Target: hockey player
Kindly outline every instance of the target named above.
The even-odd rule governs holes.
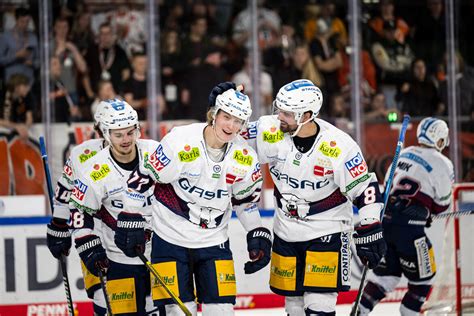
[[[69,157],[64,166],[61,176],[58,181],[55,192],[53,217],[48,225],[47,232],[47,244],[50,251],[54,257],[59,259],[62,255],[67,256],[69,253],[71,245],[71,236],[69,223],[73,224],[81,221],[82,214],[74,209],[70,210],[69,205],[70,196],[74,186],[74,175],[79,169],[83,167],[86,161],[102,150],[107,143],[103,138],[102,132],[100,128],[100,124],[103,108],[107,103],[103,101],[99,104],[94,116],[94,129],[101,138],[87,140],[73,148],[70,153]],[[82,264],[85,288],[89,298],[93,299],[94,311],[97,315],[105,315],[106,311],[103,293],[100,289],[100,280],[96,277],[87,271],[86,267]]]
[[[351,234],[353,227],[353,204],[359,208],[360,222],[356,228],[355,239],[358,256],[373,269],[387,250],[379,218],[383,203],[375,174],[369,172],[359,146],[345,133],[317,117],[323,102],[322,92],[311,81],[302,79],[291,82],[280,89],[274,102],[274,116],[262,116],[257,122],[249,124],[247,135],[256,147],[260,162],[269,164],[270,173],[275,184],[274,193],[275,203],[274,236],[270,273],[270,288],[274,293],[285,296],[285,308],[288,315],[334,315],[338,292],[350,289]],[[235,88],[234,83],[222,83],[215,87],[208,100],[212,105],[216,95],[230,87]]]
[[[430,227],[430,215],[440,213],[448,209],[451,199],[452,184],[454,178],[452,162],[440,152],[449,144],[449,130],[446,123],[439,119],[428,117],[421,121],[417,129],[417,135],[419,146],[411,146],[401,151],[394,178],[389,201],[383,222],[385,236],[388,246],[388,250],[380,265],[370,274],[361,299],[360,315],[368,315],[377,303],[385,297],[386,293],[393,291],[403,275],[408,279],[408,290],[403,299],[400,308],[401,315],[405,316],[418,315],[422,305],[429,293],[436,269],[432,245],[425,233],[425,226]]]
[[[180,298],[193,315],[197,314],[195,299],[196,292],[198,302],[202,304],[203,315],[233,315],[236,293],[234,266],[227,231],[233,208],[247,233],[247,243],[250,259],[244,266],[245,273],[254,273],[265,267],[270,262],[271,234],[269,230],[263,227],[256,204],[260,195],[262,179],[260,167],[256,154],[238,134],[245,126],[251,114],[249,97],[235,90],[229,90],[218,97],[215,105],[208,112],[207,123],[199,123],[176,127],[161,140],[161,144],[146,160],[145,168],[156,182],[153,218],[152,263],[170,287]],[[166,315],[183,315],[174,303],[158,284],[153,290],[153,298],[156,305],[166,305]]]
[[[137,113],[127,102],[116,99],[107,101],[101,121],[101,127],[105,138],[110,145],[94,156],[77,173],[70,203],[81,212],[82,216],[80,221],[74,225],[74,233],[75,245],[80,257],[89,271],[97,276],[101,270],[107,277],[107,290],[114,315],[144,315],[154,309],[150,294],[150,277],[146,267],[137,255],[137,251],[148,257],[151,249],[149,241],[150,234],[149,225],[151,217],[150,199],[153,192],[153,183],[139,172],[139,162],[144,158],[144,151],[152,140],[138,140],[140,134]],[[94,228],[93,216],[100,218],[100,228]],[[95,234],[94,229],[100,230],[100,235]]]

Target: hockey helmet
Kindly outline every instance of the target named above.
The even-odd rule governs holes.
[[[105,139],[110,143],[110,131],[116,129],[120,129],[135,126],[137,127],[137,131],[139,131],[139,124],[137,112],[126,102],[122,100],[118,99],[109,99],[100,103],[95,115],[100,121],[100,128],[103,134]]]
[[[230,89],[217,96],[214,108],[213,117],[215,118],[219,110],[221,110],[243,121],[243,126],[245,126],[249,119],[252,113],[251,103],[248,96],[237,90]]]
[[[279,91],[273,103],[274,108],[282,111],[294,113],[294,117],[298,125],[297,129],[292,135],[296,135],[301,126],[312,120],[314,120],[319,113],[323,100],[322,91],[309,80],[305,79],[299,79],[301,80],[296,80],[283,86]],[[312,113],[311,119],[305,122],[301,122],[304,113],[309,111],[313,112]]]
[[[419,124],[417,128],[417,138],[419,143],[427,146],[435,148],[439,151],[441,151],[447,146],[449,146],[449,129],[446,123],[442,120],[431,117],[427,117],[422,120]],[[444,140],[440,145],[439,140]]]

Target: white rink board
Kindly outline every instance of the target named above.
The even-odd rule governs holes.
[[[64,302],[65,297],[59,262],[51,256],[47,248],[45,239],[47,217],[26,218],[26,220],[38,222],[38,219],[43,223],[15,225],[0,222],[0,305],[10,305],[55,302]],[[255,274],[245,275],[243,271],[244,264],[248,259],[248,253],[246,249],[246,235],[240,223],[236,218],[231,218],[229,231],[231,247],[234,255],[238,294],[260,294],[271,293],[268,287],[269,273],[269,266]],[[73,301],[88,301],[83,286],[78,256],[74,248],[68,258],[68,272]],[[429,231],[429,235],[435,247],[435,254],[440,254],[441,241],[444,221],[437,221]],[[271,229],[272,217],[263,217],[264,225]],[[352,287],[355,290],[358,286],[358,276],[353,274]],[[353,268],[354,274],[358,274],[358,269],[354,267],[355,263],[353,261]],[[400,286],[405,286],[405,281]]]

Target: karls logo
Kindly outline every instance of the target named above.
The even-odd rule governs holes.
[[[92,151],[89,149],[85,149],[83,153],[79,155],[79,160],[81,164],[85,162],[92,157],[98,152],[96,151]]]
[[[72,193],[75,198],[80,201],[83,201],[85,194],[88,188],[88,186],[86,185],[78,179],[75,180],[75,185]]]
[[[184,150],[179,152],[178,153],[178,157],[181,162],[191,162],[195,160],[199,157],[200,157],[200,153],[199,148],[195,147],[191,148],[190,145],[185,145]]]
[[[279,129],[278,129],[274,126],[272,127],[271,127],[269,131],[264,131],[263,134],[263,141],[265,142],[272,143],[270,144],[276,143],[284,139],[284,133]]]
[[[332,141],[329,143],[325,141],[324,140],[318,149],[324,155],[328,157],[335,158],[336,158],[340,155],[341,151],[341,149],[340,148],[336,146],[336,142]]]
[[[241,150],[235,150],[233,154],[233,159],[238,163],[242,165],[251,166],[253,161],[253,157],[249,155],[248,150],[246,149]]]
[[[181,178],[178,182],[179,186],[185,191],[198,196],[207,200],[210,200],[214,198],[219,198],[228,197],[229,195],[228,191],[226,190],[219,189],[216,191],[208,191],[202,188],[195,186],[191,185],[187,179],[183,178]]]
[[[165,154],[164,154],[162,145],[160,144],[156,150],[149,158],[148,163],[153,166],[153,168],[157,171],[159,171],[169,164],[170,160]]]
[[[93,167],[95,170],[90,173],[90,175],[91,179],[95,182],[102,179],[106,177],[110,171],[110,169],[108,165],[106,164],[102,164],[102,166],[99,166],[99,164],[95,164]]]
[[[349,172],[351,174],[352,178],[355,178],[364,173],[367,171],[367,165],[360,152],[355,156],[345,163],[346,168]]]

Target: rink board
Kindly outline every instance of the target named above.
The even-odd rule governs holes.
[[[24,218],[0,218],[0,315],[67,315],[67,306],[60,268],[58,261],[52,257],[46,245],[46,223],[50,221],[50,217],[28,217]],[[243,309],[282,307],[284,303],[283,297],[272,294],[268,288],[269,272],[269,266],[255,274],[245,276],[243,269],[244,264],[248,259],[248,254],[246,249],[245,232],[238,220],[234,216],[231,220],[229,230],[229,236],[234,256],[238,294],[236,308]],[[91,315],[92,306],[86,296],[83,285],[78,256],[73,248],[67,260],[68,272],[73,301],[79,315]],[[354,259],[352,265],[353,274],[352,281],[352,290],[339,295],[338,304],[350,304],[355,298],[359,282],[360,268]],[[401,288],[387,296],[387,301],[394,302],[400,301],[405,291],[405,283],[401,283]],[[261,211],[265,227],[271,228],[273,211]],[[432,235],[437,232],[436,228]]]

